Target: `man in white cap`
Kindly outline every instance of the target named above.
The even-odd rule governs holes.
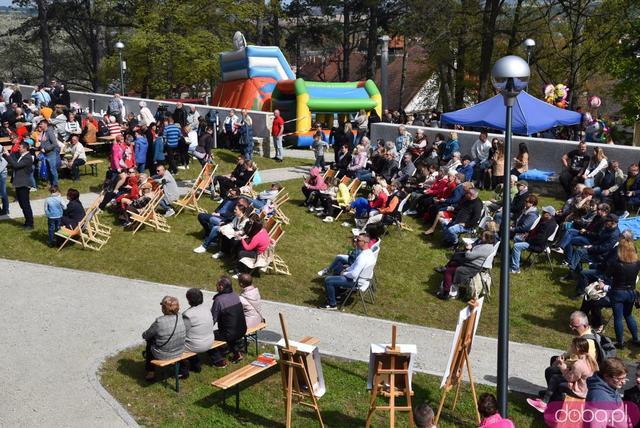
[[[520,242],[517,242],[513,245],[511,259],[511,273],[516,274],[520,274],[520,260],[522,251],[527,249],[538,252],[542,251],[548,243],[548,238],[555,232],[557,225],[555,218],[556,210],[551,206],[546,206],[542,208],[542,216],[538,224],[533,230],[529,232],[525,240]]]

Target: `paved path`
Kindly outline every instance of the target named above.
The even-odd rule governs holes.
[[[133,344],[141,344],[141,333],[159,313],[158,303],[165,294],[175,295],[185,304],[184,288],[112,276],[0,259],[0,288],[8,305],[0,314],[0,341],[3,345],[3,363],[0,367],[0,426],[51,427],[105,427],[136,426],[134,422],[98,383],[96,372],[105,357]],[[325,354],[366,361],[370,343],[389,341],[392,322],[337,312],[330,312],[274,302],[264,302],[264,314],[269,324],[269,330],[260,336],[263,341],[277,341],[280,337],[276,313],[283,311],[292,338],[311,335],[321,338],[320,351]],[[399,343],[415,343],[418,348],[416,370],[438,375],[444,371],[452,339],[452,332],[399,323]],[[559,352],[537,346],[511,343],[510,384],[513,389],[526,392],[536,392],[544,382],[543,372],[550,356]],[[494,380],[497,343],[493,338],[477,337],[471,355],[474,372],[478,382],[492,384]],[[206,293],[205,299],[210,301],[212,294]]]
[[[263,183],[268,183],[278,181],[284,181],[299,178],[308,173],[311,167],[301,166],[293,167],[278,168],[260,171],[260,175]],[[9,209],[10,213],[8,216],[0,216],[0,220],[17,219],[24,218],[17,202],[12,202]],[[34,216],[44,216],[44,199],[31,200],[31,204]],[[90,206],[99,194],[91,192],[81,193],[80,199],[84,207]],[[193,180],[187,181],[178,181],[179,187],[182,194],[186,193],[191,187]]]

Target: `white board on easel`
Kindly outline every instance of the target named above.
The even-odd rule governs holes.
[[[441,383],[440,388],[444,387],[449,376],[451,368],[456,351],[456,346],[458,342],[465,319],[466,320],[471,316],[472,312],[469,306],[467,306],[461,310],[459,314],[458,321],[452,343],[449,357]],[[473,328],[472,340],[475,336],[481,313],[484,297],[482,297],[477,300],[477,306],[473,309],[476,313],[475,322]]]
[[[290,346],[295,347],[300,352],[307,356],[304,358],[313,388],[313,396],[320,398],[325,394],[326,390],[323,374],[320,354],[317,346],[314,346],[290,340],[289,342]],[[286,347],[284,337],[276,344],[276,348],[282,348]]]
[[[376,363],[379,358],[385,355],[387,347],[391,344],[370,344],[370,353],[368,373],[367,389],[371,390],[373,387],[373,379],[377,365]],[[411,382],[415,357],[417,354],[417,346],[413,344],[400,344],[395,346],[400,348],[400,356],[404,356],[409,359],[409,363],[408,367],[409,373],[409,379]]]

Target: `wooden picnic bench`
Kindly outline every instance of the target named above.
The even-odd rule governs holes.
[[[179,370],[181,362],[196,355],[196,353],[188,351],[185,351],[179,356],[172,359],[162,360],[152,360],[151,364],[157,367],[163,368],[174,365],[176,392],[179,392]],[[245,353],[248,345],[247,337],[251,337],[255,338],[256,344],[256,354],[258,351],[258,332],[265,329],[267,325],[264,321],[256,326],[247,330],[244,337]],[[214,341],[210,349],[221,347],[226,345],[226,341],[214,340]]]
[[[98,166],[105,162],[101,159],[92,159],[94,160],[89,160],[85,162],[84,167],[84,173],[87,174],[87,167],[90,167],[90,171],[92,176],[98,176]]]
[[[264,367],[248,364],[229,374],[212,382],[212,386],[219,388],[223,391],[223,405],[226,405],[226,391],[230,389],[234,389],[235,399],[235,410],[238,414],[240,405],[240,384],[254,378],[276,366],[279,362],[276,360]],[[317,338],[309,336],[305,336],[298,342],[310,345],[316,345],[321,341]]]

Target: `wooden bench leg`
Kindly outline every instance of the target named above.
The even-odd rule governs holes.
[[[179,375],[180,362],[179,361],[174,365],[175,369],[175,382],[176,392],[178,393],[180,392]]]
[[[235,412],[238,413],[239,413],[240,405],[240,393],[239,384],[236,384],[235,389],[236,398],[235,403]]]
[[[98,176],[98,168],[97,164],[92,164],[91,167],[91,172],[92,176]]]

